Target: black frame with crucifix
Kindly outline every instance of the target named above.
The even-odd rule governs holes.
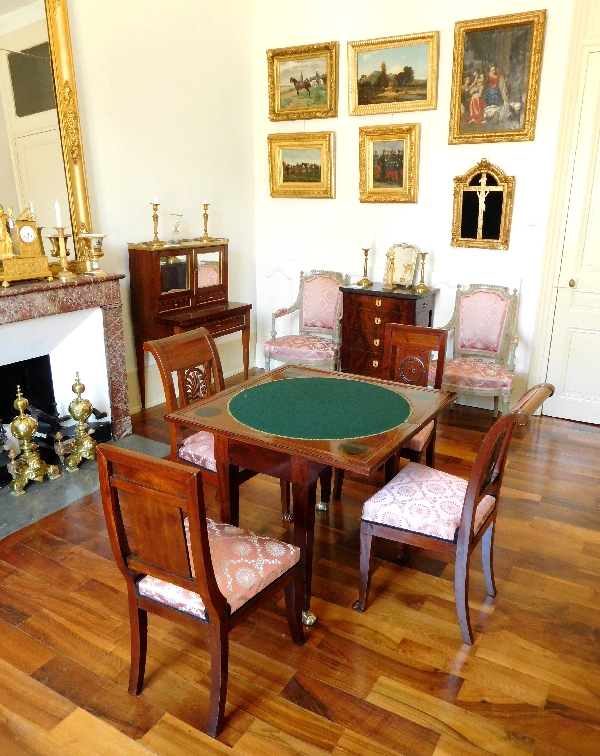
[[[451,246],[508,250],[514,197],[514,177],[507,176],[496,166],[484,159],[465,174],[454,178],[454,207]]]

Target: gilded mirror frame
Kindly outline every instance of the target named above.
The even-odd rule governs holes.
[[[76,240],[80,233],[92,233],[92,225],[86,176],[72,53],[67,6],[67,0],[44,0],[46,13],[59,127],[73,235]],[[87,256],[86,247],[82,244],[76,243],[76,255],[78,260],[84,260]]]

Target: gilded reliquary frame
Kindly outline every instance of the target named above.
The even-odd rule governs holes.
[[[339,42],[328,42],[294,47],[271,49],[267,51],[269,104],[269,117],[270,121],[300,120],[337,117],[338,99],[338,74]]]
[[[268,146],[270,189],[271,196],[275,198],[335,198],[334,147],[334,132],[302,132],[300,133],[278,134],[268,135]]]
[[[515,178],[504,174],[500,168],[483,159],[465,174],[454,178],[454,207],[451,246],[459,247],[506,250],[509,246],[514,196]]]
[[[67,7],[67,0],[45,0],[45,4],[54,84],[67,190],[69,201],[73,235],[75,239],[79,234],[92,232],[92,226],[86,177],[77,97]],[[76,243],[76,253],[79,261],[87,257],[87,248],[82,244]]]
[[[459,22],[455,26],[449,144],[534,140],[546,16],[546,10],[540,10]]]

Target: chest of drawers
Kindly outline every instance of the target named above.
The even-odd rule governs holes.
[[[431,327],[433,319],[434,300],[437,289],[433,289],[425,294],[419,294],[399,292],[385,292],[381,290],[382,284],[374,283],[368,290],[342,286],[343,304],[341,358],[341,371],[379,378],[381,374],[385,328],[387,323],[399,323],[411,325]]]

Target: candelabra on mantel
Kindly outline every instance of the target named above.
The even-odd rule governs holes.
[[[66,247],[66,242],[65,227],[58,225],[55,229],[57,233],[58,243],[58,249],[60,265],[60,269],[57,274],[57,276],[61,282],[65,283],[74,280],[78,276],[69,269],[68,264],[68,251]]]

